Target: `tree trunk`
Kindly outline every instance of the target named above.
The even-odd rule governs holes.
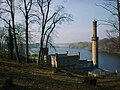
[[[26,16],[26,62],[29,62],[29,58],[28,51],[28,16]]]
[[[10,56],[12,60],[13,58],[13,36],[11,32],[11,28],[10,21],[9,22],[9,31],[8,29],[9,33],[9,44]]]
[[[118,16],[118,25],[119,23],[118,28],[119,32],[118,41],[118,47],[120,51],[120,5],[119,0],[117,0],[117,4]]]
[[[20,62],[20,59],[18,51],[18,47],[16,37],[15,27],[14,16],[13,7],[12,3],[14,2],[11,2],[11,12],[12,24],[13,31],[14,43],[16,54],[17,61]]]
[[[13,24],[13,33],[14,39],[14,43],[16,54],[17,61],[20,62],[20,60],[19,56],[17,43],[16,38],[15,28]],[[13,20],[13,22],[14,22],[14,21]]]
[[[46,45],[45,48],[48,48],[48,43],[50,35],[50,33],[47,37],[46,41]]]
[[[43,39],[44,35],[44,31],[45,27],[43,25],[42,31],[40,43],[40,47],[38,59],[38,67],[40,64],[40,60],[42,65],[42,59],[44,59],[40,57],[43,55],[42,48],[43,50],[43,44],[44,40]]]
[[[40,47],[38,59],[38,67],[40,65],[40,61],[42,61],[41,55],[42,55],[43,42],[43,37],[41,37],[40,43]],[[42,62],[41,63],[42,65]]]

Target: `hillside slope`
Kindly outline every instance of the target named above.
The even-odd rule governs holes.
[[[58,74],[54,73],[55,69],[54,68],[40,67],[39,67],[32,63],[27,64],[23,64],[17,63],[14,61],[7,60],[3,59],[0,59],[0,90],[4,89],[2,87],[3,82],[5,82],[5,80],[9,78],[13,78],[13,85],[12,90],[97,90],[114,90],[119,89],[120,82],[120,78],[116,76],[110,76],[97,78],[97,86],[88,85],[84,83],[83,84],[84,77],[83,77],[78,74],[66,73]]]

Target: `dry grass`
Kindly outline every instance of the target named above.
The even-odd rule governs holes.
[[[14,61],[0,59],[0,86],[1,86],[0,90],[2,89],[2,83],[8,78],[12,77],[13,79],[13,90],[97,90],[95,89],[99,90],[103,89],[104,90],[119,90],[120,81],[119,77],[115,76],[101,77],[97,78],[97,86],[88,85],[84,83],[83,84],[84,77],[79,76],[81,75],[71,74],[71,75],[64,72],[64,74],[58,74],[54,73],[55,69],[53,68],[42,67],[38,67],[35,63],[29,63],[25,64],[17,63]]]

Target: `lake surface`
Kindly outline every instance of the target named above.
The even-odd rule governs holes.
[[[120,75],[120,56],[115,55],[113,54],[103,53],[99,53],[98,57],[99,55],[99,67],[103,69],[109,70],[113,72],[115,72],[117,70]],[[80,53],[80,59],[83,60],[87,60],[85,59],[90,60],[92,59],[92,52],[88,50],[84,49],[69,48],[56,48],[56,52],[54,49],[50,49],[49,53],[52,54],[58,53],[61,54],[66,53],[67,50],[69,53],[70,54],[78,54],[79,51]],[[38,54],[38,50],[40,49],[36,48],[33,48],[29,51],[33,51],[31,52]]]

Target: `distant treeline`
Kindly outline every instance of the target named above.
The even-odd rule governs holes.
[[[100,40],[99,41],[99,46],[98,44],[99,48],[98,47],[99,51],[99,52],[103,52],[112,53],[119,53],[120,49],[119,51],[117,40],[117,39],[114,38],[114,41],[113,39],[105,38]],[[69,48],[84,48],[90,50],[91,50],[91,44],[92,46],[91,42],[80,42],[76,43],[73,43],[69,44]]]
[[[84,48],[91,49],[91,42],[79,42],[77,43],[71,43],[69,44],[69,48]]]
[[[119,53],[120,51],[118,43],[118,38],[109,38],[111,39],[107,38],[105,38],[99,41],[99,51],[101,52],[114,53]]]

